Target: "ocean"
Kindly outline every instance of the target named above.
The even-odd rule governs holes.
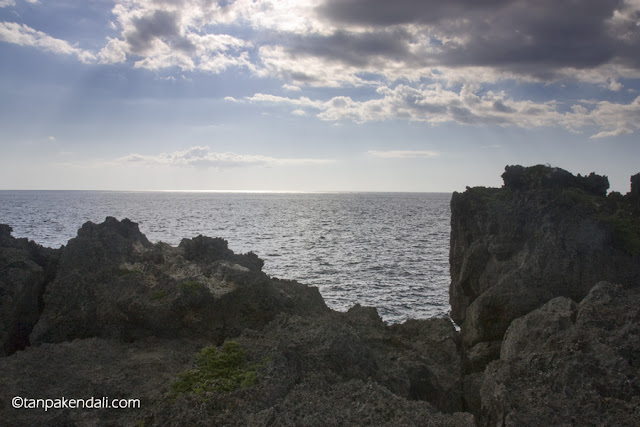
[[[177,245],[181,239],[202,235],[225,238],[236,253],[252,251],[265,261],[263,271],[271,276],[295,280],[318,287],[327,304],[334,309],[343,311],[357,303],[366,306],[375,306],[383,319],[391,324],[411,318],[443,317],[449,314],[448,291],[450,279],[448,258],[450,225],[450,193],[243,193],[211,192],[120,192],[98,191],[0,191],[0,222],[11,225],[14,237],[27,237],[44,246],[59,247],[75,236],[78,228],[86,221],[101,222],[108,216],[135,221],[150,241]]]

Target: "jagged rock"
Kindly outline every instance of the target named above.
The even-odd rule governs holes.
[[[252,353],[281,361],[277,371],[269,374],[278,385],[270,385],[270,389],[289,392],[295,384],[312,379],[320,379],[328,383],[342,382],[351,380],[374,381],[399,396],[411,400],[424,400],[435,406],[438,410],[450,413],[463,410],[461,376],[462,371],[461,344],[455,329],[448,319],[411,320],[399,325],[386,326],[373,309],[356,306],[346,313],[333,312],[323,316],[307,317],[281,315],[259,332],[247,332],[237,340]],[[270,391],[267,395],[272,398],[278,394]]]
[[[485,342],[480,342],[466,351],[466,363],[465,372],[470,373],[475,373],[482,372],[488,363],[500,357],[501,351],[502,341],[489,341]]]
[[[521,190],[546,189],[553,188],[557,189],[578,188],[595,195],[605,196],[609,186],[609,182],[607,177],[598,175],[592,172],[589,176],[573,175],[567,171],[561,168],[542,165],[538,165],[530,167],[525,167],[518,165],[513,166],[506,166],[505,171],[502,175],[505,188],[513,190]]]
[[[3,425],[63,426],[134,425],[159,408],[168,405],[167,388],[179,372],[191,367],[194,355],[206,342],[195,340],[161,340],[150,338],[131,343],[95,338],[68,342],[33,346],[0,360],[0,417]],[[15,396],[32,399],[56,399],[60,398],[75,399],[101,398],[116,399],[140,399],[140,408],[120,409],[48,409],[14,409],[10,400]]]
[[[8,225],[0,224],[0,335],[1,355],[7,355],[29,346],[29,335],[39,318],[42,307],[42,295],[46,285],[54,277],[57,262],[58,250],[44,248],[26,239],[16,239],[11,236],[12,229]]]
[[[55,281],[48,286],[44,295],[44,310],[31,335],[32,343],[56,342],[95,336],[129,341],[149,336],[172,338],[185,337],[202,337],[218,342],[227,337],[239,335],[245,327],[260,328],[281,311],[309,315],[329,311],[317,290],[291,281],[272,280],[259,270],[263,263],[254,254],[237,255],[227,248],[227,241],[199,236],[193,239],[184,239],[177,248],[161,243],[151,244],[139,230],[137,224],[126,219],[121,222],[108,217],[103,224],[86,223],[63,250]]]
[[[574,323],[577,310],[577,305],[573,300],[563,297],[558,297],[553,299],[537,310],[533,311],[522,317],[514,320],[509,327],[506,333],[501,349],[500,358],[503,360],[508,360],[528,352],[535,352],[551,334],[557,333],[570,328]]]
[[[400,325],[386,326],[374,308],[355,306],[345,314],[328,310],[317,290],[291,281],[270,278],[260,271],[263,262],[254,255],[236,255],[228,249],[226,241],[201,236],[184,240],[175,248],[162,243],[151,244],[132,221],[109,218],[102,224],[86,223],[62,250],[55,279],[45,287],[44,308],[31,335],[31,347],[0,360],[0,418],[13,425],[90,425],[106,423],[117,425],[181,425],[314,424],[355,423],[363,425],[475,425],[472,414],[456,413],[464,408],[462,393],[462,343],[452,323],[446,319],[412,320]],[[261,377],[255,386],[203,398],[189,395],[171,396],[170,386],[179,373],[192,368],[197,351],[210,343],[219,344],[226,338],[240,335],[237,339],[253,362],[261,364]],[[7,404],[14,395],[29,397],[100,397],[141,399],[143,407],[136,410],[81,411],[53,410],[49,412],[17,410]]]
[[[545,425],[601,425],[640,426],[640,289],[628,289],[601,281],[578,305],[566,298],[555,298],[540,308],[513,322],[506,334],[501,359],[490,364],[485,372],[481,390],[482,408],[481,425],[502,426]]]
[[[450,298],[452,318],[460,325],[465,346],[469,349],[478,343],[500,341],[512,320],[524,315],[555,297],[562,296],[576,300],[582,299],[593,285],[602,279],[629,285],[637,285],[640,281],[640,212],[630,204],[628,196],[605,197],[608,179],[594,174],[575,177],[565,170],[538,165],[533,167],[507,166],[503,175],[505,185],[502,189],[469,188],[463,193],[454,193],[451,202],[451,236],[450,255],[451,275]]]
[[[630,177],[631,185],[631,189],[630,194],[632,197],[637,199],[640,198],[640,173],[634,175]]]
[[[213,238],[200,235],[192,239],[182,239],[179,248],[184,252],[184,258],[188,261],[197,262],[206,264],[221,260],[226,260],[254,271],[260,272],[265,262],[252,252],[242,255],[236,255],[228,247],[228,242],[221,238]]]
[[[314,317],[280,314],[261,331],[247,330],[236,340],[254,361],[268,361],[256,386],[249,392],[238,391],[231,394],[211,393],[204,401],[181,395],[173,408],[158,413],[154,419],[162,424],[198,423],[203,414],[220,424],[239,425],[398,425],[414,426],[429,425],[475,426],[472,414],[457,412],[462,410],[462,397],[460,343],[453,325],[447,319],[413,320],[400,325],[386,326],[374,308],[355,306],[346,313],[333,312]]]
[[[463,376],[463,396],[465,411],[477,415],[481,414],[482,401],[481,394],[481,389],[484,378],[484,372],[476,372]]]

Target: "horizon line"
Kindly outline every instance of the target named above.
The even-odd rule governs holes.
[[[114,190],[112,189],[0,189],[0,191],[8,192],[29,191],[38,192],[36,191],[49,192],[61,191],[70,192],[113,192],[146,193],[150,193],[154,192],[159,193],[232,193],[275,194],[310,194],[365,193],[444,193],[442,194],[452,193],[457,190],[449,191],[427,191],[405,190],[195,190],[173,189],[140,190],[126,189]]]

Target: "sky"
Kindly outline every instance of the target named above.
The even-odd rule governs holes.
[[[466,186],[500,186],[504,165],[551,164],[582,175],[594,171],[609,177],[612,191],[628,192],[630,175],[640,171],[640,0],[219,0],[0,0],[0,189],[311,191],[463,191]]]

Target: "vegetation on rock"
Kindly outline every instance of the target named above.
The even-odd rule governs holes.
[[[218,392],[227,393],[237,389],[249,387],[255,384],[258,378],[257,366],[247,360],[246,353],[236,341],[226,341],[220,349],[213,345],[203,348],[196,357],[195,368],[180,373],[177,380],[171,386],[171,390],[174,395],[180,395],[185,393],[199,395],[209,392]]]

